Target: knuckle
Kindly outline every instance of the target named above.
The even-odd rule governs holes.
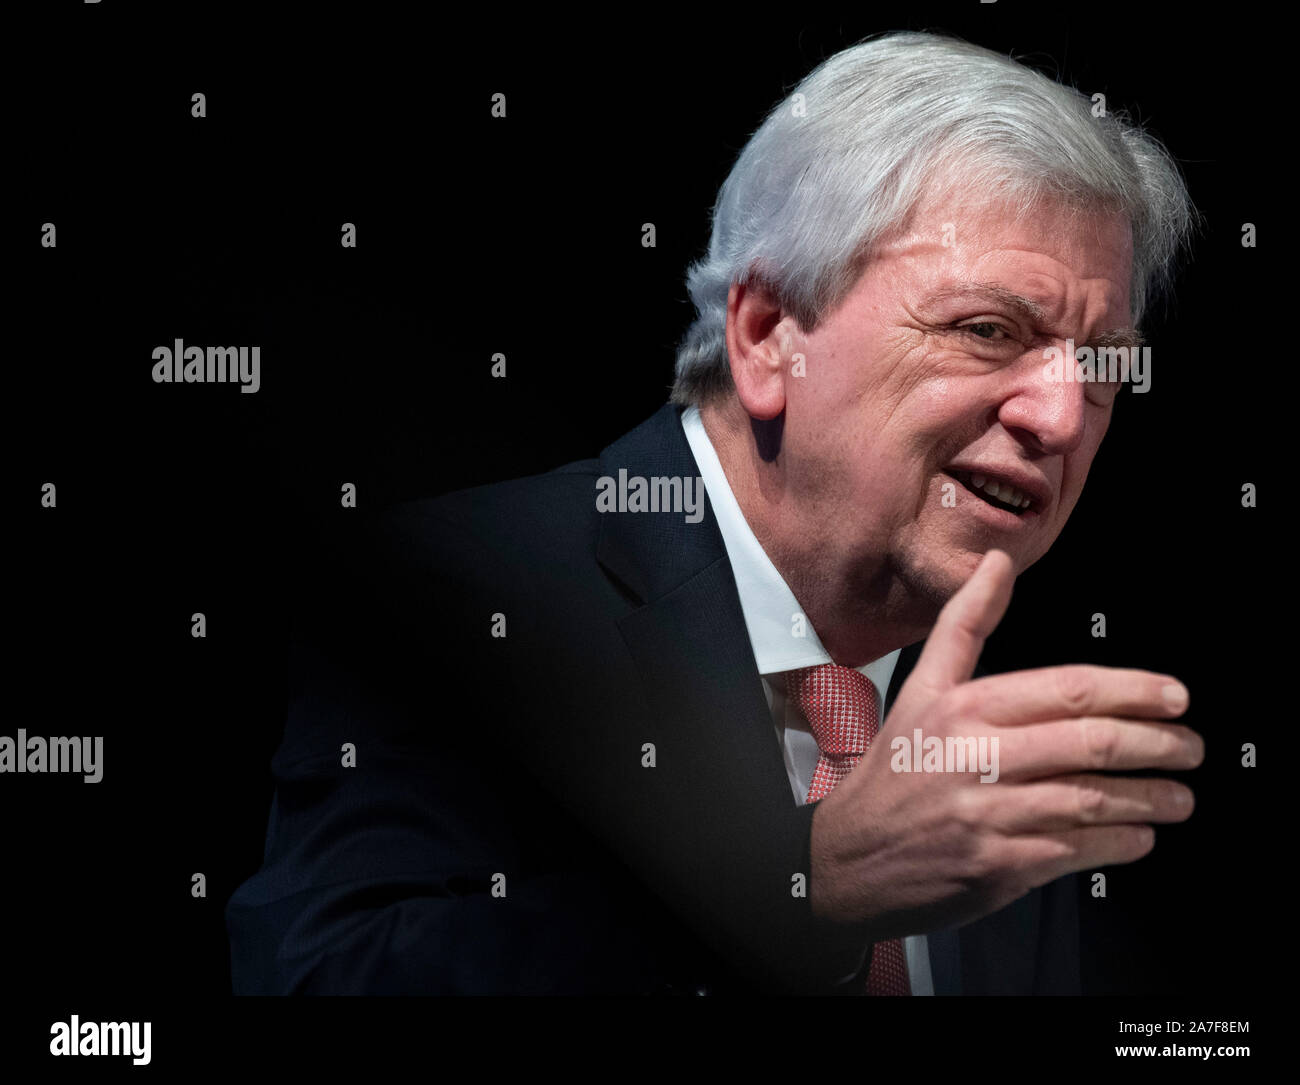
[[[1091,700],[1093,688],[1093,683],[1090,673],[1085,667],[1076,665],[1057,668],[1056,679],[1058,694],[1062,702],[1067,709],[1076,713],[1084,710]]]
[[[1078,820],[1085,824],[1095,824],[1102,820],[1107,810],[1108,800],[1107,794],[1097,782],[1093,781],[1081,784],[1076,789],[1077,806],[1076,811]]]
[[[951,839],[943,850],[948,873],[962,888],[964,893],[978,893],[988,888],[995,864],[991,851],[994,840],[980,832],[968,833],[959,831],[953,834]]]
[[[1121,736],[1117,727],[1108,719],[1096,718],[1081,721],[1084,744],[1088,766],[1093,769],[1107,769],[1115,766],[1120,748]]]
[[[970,684],[966,683],[949,690],[944,696],[942,718],[945,724],[955,724],[972,716],[975,710],[975,698],[969,688]]]
[[[972,787],[960,787],[952,794],[952,817],[960,831],[966,832],[979,830],[985,823],[984,801],[979,792]]]
[[[965,858],[963,869],[963,881],[972,888],[987,888],[999,872],[1000,865],[991,848],[987,846],[982,846],[972,850]]]

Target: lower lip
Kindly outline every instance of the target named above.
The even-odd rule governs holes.
[[[982,500],[955,476],[944,473],[945,477],[955,482],[960,489],[965,499],[964,505],[972,506],[975,512],[990,525],[1009,531],[1029,529],[1039,518],[1040,514],[1037,509],[1031,507],[1022,513],[1017,514],[996,507]]]

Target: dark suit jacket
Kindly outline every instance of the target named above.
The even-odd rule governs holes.
[[[676,408],[667,406],[600,455],[542,475],[402,505],[383,518],[361,555],[320,584],[321,605],[298,638],[289,721],[272,766],[276,786],[262,868],[227,903],[236,993],[849,993],[858,991],[871,957],[862,928],[819,921],[791,886],[808,871],[812,806],[795,804],[745,628],[732,572],[711,509],[693,525],[679,512],[600,513],[595,501],[598,476],[697,476]],[[957,931],[930,932],[936,993],[1077,993],[1079,981],[1076,879],[1067,877]],[[889,689],[890,704],[920,651],[906,648]],[[346,743],[355,749],[355,766],[344,765]]]

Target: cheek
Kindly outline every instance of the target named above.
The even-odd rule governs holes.
[[[859,439],[863,429],[841,403],[828,402],[816,405],[805,404],[803,409],[789,412],[785,421],[781,444],[789,482],[795,492],[805,495],[811,502],[832,506],[858,492],[864,478],[874,471],[870,444]]]
[[[912,470],[927,475],[939,470],[962,450],[980,439],[987,429],[994,399],[977,382],[935,375],[918,382],[890,418],[894,442],[905,456]]]
[[[962,390],[960,382],[945,376],[929,376],[911,388],[906,398],[906,416],[916,437],[924,439],[927,444],[955,429],[963,429],[969,425],[969,419],[982,413],[981,400],[970,395],[970,389]]]
[[[786,436],[793,460],[808,465],[809,472],[835,471],[837,482],[822,478],[817,488],[897,498],[904,492],[916,497],[913,486],[900,486],[900,482],[931,473],[943,450],[960,446],[979,414],[961,380],[935,371],[934,359],[919,344],[890,344],[891,350],[850,354],[846,350],[828,351],[824,344],[805,344],[805,376],[792,378],[787,396]]]

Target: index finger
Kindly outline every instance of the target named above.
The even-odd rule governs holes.
[[[1010,558],[1005,552],[994,549],[987,552],[971,576],[943,607],[928,637],[906,685],[922,686],[937,695],[969,680],[986,641],[1006,612],[1014,583],[1014,567]]]
[[[979,678],[965,684],[960,693],[984,722],[996,725],[1013,725],[1080,716],[1112,716],[1169,720],[1183,714],[1190,700],[1187,688],[1174,677],[1144,670],[1077,664],[1005,673]]]

